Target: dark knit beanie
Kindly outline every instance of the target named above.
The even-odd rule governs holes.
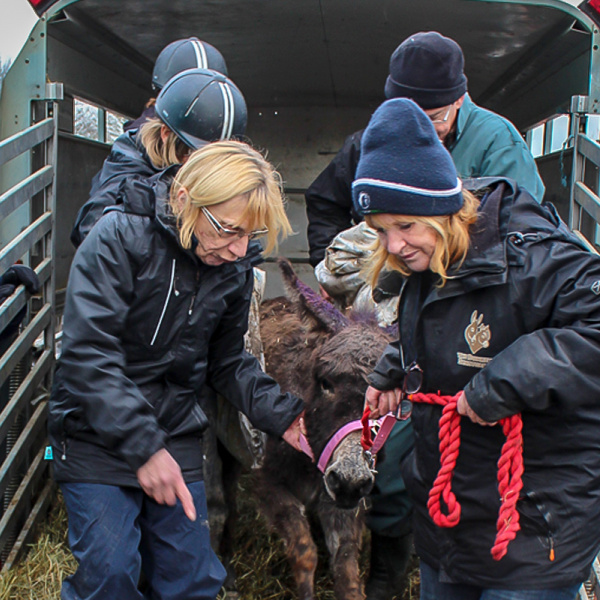
[[[360,157],[352,190],[354,208],[359,214],[382,213],[423,216],[447,215],[456,213],[463,206],[462,187],[451,156],[439,139],[431,120],[412,100],[399,98],[386,101],[375,111],[362,137]]]
[[[401,43],[391,56],[389,74],[385,86],[385,94],[387,98],[403,97],[412,99],[424,109],[433,109],[449,105],[459,99],[467,91],[467,79],[464,73],[464,57],[461,48],[455,41],[436,32],[420,32],[411,36]]]

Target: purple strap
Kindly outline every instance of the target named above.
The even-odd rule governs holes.
[[[308,441],[303,433],[301,433],[299,438],[301,447],[303,452],[314,462],[314,454],[310,445]]]
[[[362,430],[363,426],[360,420],[356,421],[353,421],[345,425],[339,430],[334,435],[328,442],[319,459],[317,466],[322,473],[324,473],[332,454],[342,440],[353,431]]]
[[[389,435],[397,420],[393,413],[388,413],[383,418],[378,421],[380,426],[372,447],[370,451],[373,456],[377,454],[389,436]]]
[[[333,453],[341,441],[349,434],[355,431],[362,430],[363,426],[360,420],[356,420],[344,425],[341,429],[337,431],[327,444],[319,458],[317,467],[323,474]],[[375,456],[387,439],[396,421],[395,417],[391,412],[377,421],[370,421],[371,427],[379,423],[379,430],[376,436],[370,451],[373,456]],[[302,450],[313,462],[315,461],[314,454],[306,437],[302,433],[300,436],[300,443]]]

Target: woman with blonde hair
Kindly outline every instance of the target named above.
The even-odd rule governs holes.
[[[254,238],[265,237],[267,249],[276,249],[277,238],[291,231],[284,209],[280,177],[256,150],[240,142],[226,141],[209,144],[193,153],[184,166],[168,169],[153,178],[131,178],[121,189],[119,202],[97,223],[75,255],[68,284],[64,320],[62,351],[50,400],[49,431],[54,453],[54,474],[62,489],[69,517],[69,541],[79,569],[63,583],[62,598],[143,598],[136,586],[142,567],[153,597],[185,600],[216,598],[226,573],[210,546],[202,468],[201,436],[208,423],[200,402],[205,383],[236,405],[257,427],[299,448],[301,400],[282,391],[261,369],[256,359],[243,350],[253,283],[252,266],[261,259],[261,246]]]
[[[411,415],[415,436],[414,452],[402,457],[386,455],[385,460],[398,465],[414,504],[414,544],[421,561],[421,600],[573,600],[600,547],[600,370],[600,257],[586,250],[550,206],[542,206],[510,180],[489,178],[469,182],[481,200],[464,191],[453,164],[426,114],[410,100],[396,99],[384,103],[374,114],[364,135],[353,195],[355,206],[377,232],[379,243],[370,272],[373,281],[384,266],[405,275],[399,299],[399,340],[389,346],[369,379],[366,401],[374,416],[396,410],[400,419]]]

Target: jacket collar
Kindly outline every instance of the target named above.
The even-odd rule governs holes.
[[[442,288],[433,286],[424,304],[437,300],[463,294],[479,288],[504,284],[507,280],[506,232],[508,225],[508,214],[515,197],[515,191],[510,182],[503,179],[486,178],[486,182],[481,181],[471,185],[471,191],[481,190],[489,185],[494,185],[483,197],[479,209],[479,217],[470,234],[471,243],[463,264],[455,266],[449,270],[450,278]]]
[[[472,113],[476,106],[470,98],[469,94],[466,92],[463,103],[461,107],[458,111],[456,122],[456,133],[454,141],[452,145],[453,146],[457,143],[460,138],[463,131]]]

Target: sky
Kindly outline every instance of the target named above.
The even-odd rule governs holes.
[[[2,9],[2,15],[0,19],[0,59],[5,63],[9,58],[14,60],[22,47],[37,20],[35,13],[26,0],[0,0],[0,5]]]

